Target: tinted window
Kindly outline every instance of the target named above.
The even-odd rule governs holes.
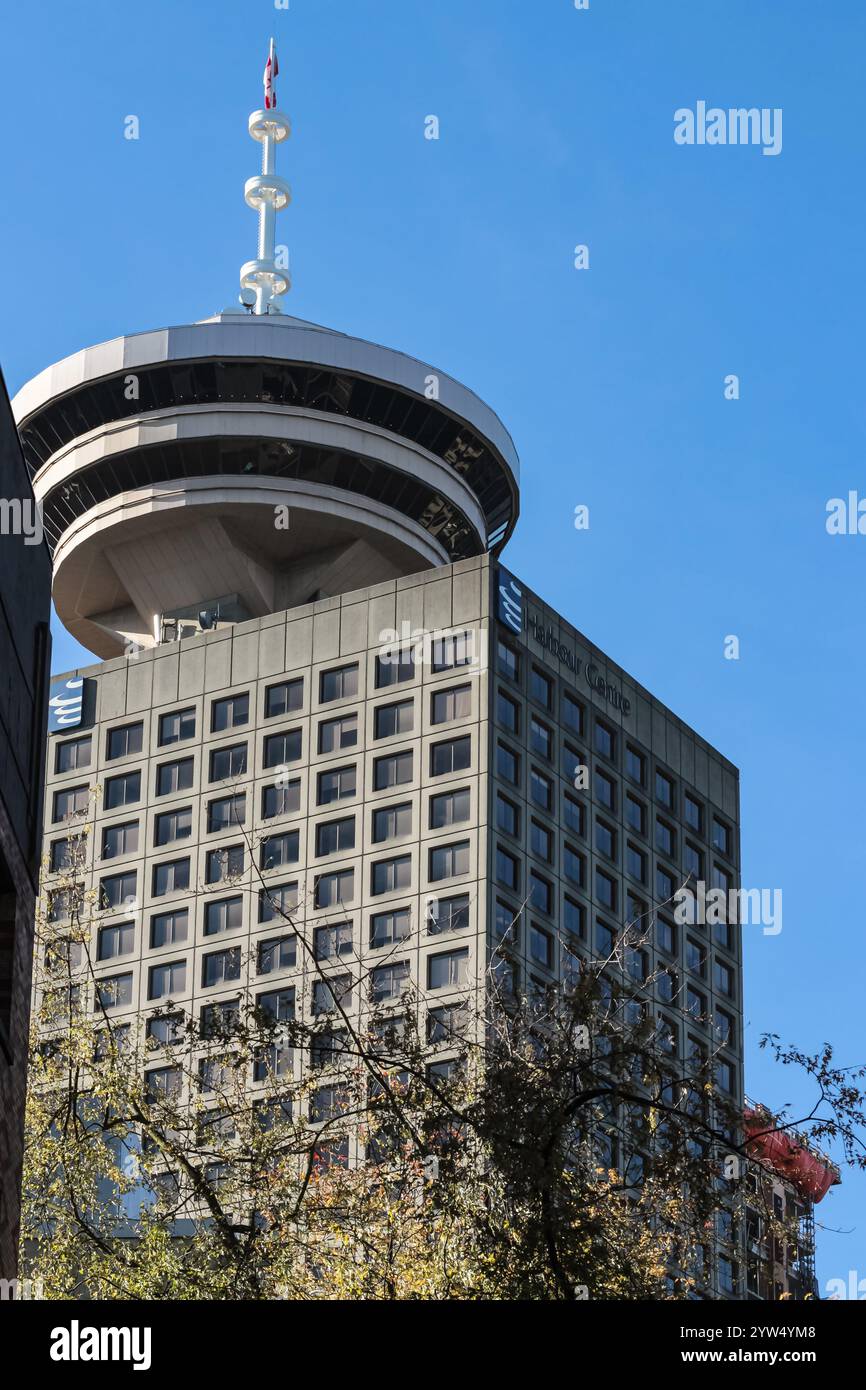
[[[211,728],[212,732],[219,732],[246,724],[249,719],[249,693],[243,693],[212,701],[212,707]]]
[[[107,758],[109,759],[141,753],[143,744],[143,724],[139,722],[109,730],[107,738]]]
[[[299,678],[267,687],[265,698],[265,717],[274,717],[296,711],[302,707],[303,701],[303,678]]]
[[[358,665],[354,664],[322,672],[320,676],[320,702],[324,703],[332,700],[357,696],[358,690]]]
[[[174,711],[160,716],[158,741],[161,746],[168,745],[193,737],[195,733],[195,708],[187,708],[179,711]]]

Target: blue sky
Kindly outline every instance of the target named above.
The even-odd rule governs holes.
[[[275,32],[282,70],[278,94],[295,127],[279,164],[295,195],[279,229],[292,254],[291,313],[408,351],[462,379],[502,414],[522,458],[522,517],[505,562],[741,768],[744,883],[783,889],[784,931],[774,938],[746,929],[747,1090],[773,1104],[803,1105],[810,1093],[756,1052],[757,1037],[770,1028],[810,1049],[830,1038],[845,1065],[866,1061],[862,1021],[866,949],[859,884],[864,864],[864,538],[826,535],[826,501],[866,486],[862,368],[866,5],[766,0],[594,0],[580,13],[570,0],[291,0],[288,11],[263,2],[149,0],[143,8],[91,0],[84,8],[52,1],[4,10],[5,63],[0,102],[7,197],[0,239],[6,276],[0,357],[11,393],[53,359],[114,335],[195,320],[236,302],[238,266],[255,252],[255,218],[242,201],[243,180],[258,169],[245,118],[258,101],[268,35]],[[783,109],[783,152],[772,159],[755,147],[676,146],[673,111],[699,102]],[[819,1236],[819,1279],[866,1275],[864,1179],[849,1175],[817,1212],[835,1230]],[[81,650],[58,628],[54,668],[78,665]],[[573,269],[575,244],[590,246],[590,270]],[[590,506],[590,531],[573,529],[576,504]],[[726,634],[740,637],[740,661],[722,658]],[[724,400],[724,377],[740,376],[740,400]],[[140,140],[123,139],[124,117],[139,117]],[[424,140],[424,118],[439,117],[440,140]]]

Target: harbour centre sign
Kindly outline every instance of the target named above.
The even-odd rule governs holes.
[[[546,626],[540,615],[529,612],[524,603],[522,585],[506,570],[500,566],[498,576],[498,617],[503,624],[517,635],[528,632],[539,645],[553,654],[558,661],[584,679],[589,688],[600,696],[615,709],[627,717],[631,711],[631,702],[616,685],[603,675],[594,661],[586,661],[577,655],[573,648],[559,639],[552,624]]]
[[[631,711],[631,701],[621,693],[619,689],[602,675],[594,663],[583,663],[583,671],[587,684],[604,698],[611,706],[627,716]]]
[[[579,674],[582,663],[580,658],[576,657],[574,650],[558,639],[552,626],[544,627],[544,623],[537,615],[529,614],[527,620],[527,628],[537,643],[550,651],[556,656],[558,660]]]

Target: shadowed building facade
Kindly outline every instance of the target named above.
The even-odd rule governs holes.
[[[16,1278],[26,1069],[35,899],[38,890],[50,641],[48,623],[50,604],[51,560],[34,524],[33,495],[4,384],[0,376],[0,504],[3,508],[3,531],[0,535],[0,820],[0,1279]]]

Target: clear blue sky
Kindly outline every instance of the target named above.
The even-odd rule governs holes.
[[[512,432],[522,460],[522,517],[506,563],[741,768],[744,882],[784,890],[784,930],[777,938],[746,930],[747,1090],[775,1105],[809,1094],[755,1051],[760,1032],[771,1028],[811,1049],[830,1039],[847,1065],[865,1061],[866,926],[863,921],[866,644],[863,619],[866,537],[828,538],[824,524],[827,498],[864,492],[863,280],[866,5],[860,0],[725,0],[593,0],[585,13],[559,0],[290,0],[290,9],[224,0],[58,3],[4,9],[4,80],[0,94],[6,196],[0,242],[5,273],[1,358],[10,391],[57,357],[118,334],[188,322],[235,302],[239,264],[255,252],[255,219],[242,200],[243,181],[258,169],[245,118],[257,103],[268,35],[276,33],[282,70],[278,93],[295,126],[280,163],[296,199],[280,223],[295,281],[288,312],[408,351],[455,375],[493,404]],[[773,159],[750,147],[678,147],[673,140],[673,112],[697,104],[783,108],[783,152]],[[817,1214],[843,1233],[820,1236],[819,1279],[866,1273],[864,1180],[849,1175]],[[55,669],[78,665],[81,650],[57,631]],[[590,245],[590,271],[573,269],[574,244]],[[590,532],[574,531],[575,504],[590,505]],[[740,636],[741,660],[723,660],[724,635]],[[741,400],[723,399],[726,374],[740,375]],[[439,142],[423,139],[424,116],[441,119]],[[139,116],[140,140],[123,139],[123,118]]]

